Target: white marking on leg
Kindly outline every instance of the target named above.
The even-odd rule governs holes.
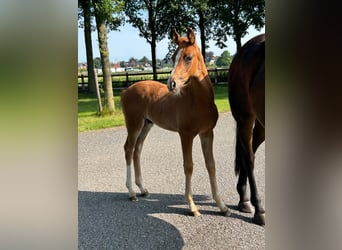
[[[127,170],[126,175],[127,173],[126,178],[126,187],[128,188],[129,194],[130,197],[135,196],[135,193],[132,186],[131,168],[131,165],[127,165],[126,170]]]
[[[136,184],[139,188],[142,194],[146,193],[145,192],[145,189],[143,184],[141,176],[137,177],[136,178]]]

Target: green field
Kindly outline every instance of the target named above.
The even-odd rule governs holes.
[[[121,111],[120,98],[121,90],[114,90],[114,96],[116,111],[113,115],[99,116],[97,114],[97,103],[96,96],[93,94],[79,93],[78,98],[78,132],[100,129],[113,127],[120,126],[124,126],[124,119],[123,115]],[[227,95],[227,85],[223,85],[214,87],[215,97],[215,102],[218,108],[219,112],[226,112],[230,110]]]

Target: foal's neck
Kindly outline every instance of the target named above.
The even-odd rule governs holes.
[[[201,99],[201,101],[205,100],[212,101],[214,100],[214,95],[212,83],[209,76],[207,75],[201,80],[200,80],[196,77],[191,77],[189,85],[191,92],[195,98],[197,98]]]

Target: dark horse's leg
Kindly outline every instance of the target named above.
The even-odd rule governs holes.
[[[256,151],[260,145],[265,139],[265,129],[261,123],[257,120],[256,119],[255,124],[253,131],[253,152],[255,155]]]
[[[250,198],[247,195],[247,172],[245,167],[243,167],[244,163],[244,158],[243,153],[242,155],[243,150],[240,143],[236,142],[236,158],[235,162],[236,166],[236,174],[238,175],[237,190],[238,193],[240,198],[238,205],[238,210],[242,212],[248,213],[252,213],[253,209],[250,202]]]
[[[252,143],[253,149],[253,153],[254,155],[256,151],[260,145],[265,139],[265,129],[261,123],[257,120],[256,119],[253,134],[253,145]],[[265,225],[265,209],[262,207],[260,199],[258,195],[256,186],[254,181],[256,197],[255,199],[256,205],[254,205],[252,200],[252,204],[256,207],[256,212],[254,216],[254,219],[255,223],[261,225]],[[254,173],[252,168],[253,181],[254,179]],[[254,161],[253,163],[253,169],[254,167]]]
[[[261,204],[261,201],[259,197],[255,180],[254,171],[254,154],[256,150],[261,143],[264,139],[264,132],[263,128],[259,122],[254,119],[249,119],[245,119],[241,122],[237,124],[237,130],[236,163],[237,164],[236,168],[241,170],[240,171],[239,179],[237,187],[240,197],[239,208],[245,208],[248,201],[246,194],[246,177],[248,177],[249,182],[250,186],[251,196],[251,203],[255,208],[254,221],[256,224],[263,225],[265,224],[265,220],[264,215],[265,211]],[[252,128],[255,120],[255,125],[254,129]]]

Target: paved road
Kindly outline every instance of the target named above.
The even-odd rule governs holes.
[[[194,141],[193,156],[194,165],[193,182],[194,200],[202,215],[196,218],[189,215],[188,207],[184,198],[184,192],[185,180],[183,171],[180,141],[178,134],[154,126],[145,142],[141,160],[144,183],[151,195],[147,198],[140,198],[138,202],[129,202],[125,183],[125,177],[126,171],[123,147],[126,137],[126,131],[124,127],[79,133],[79,168],[78,172],[79,204],[79,249],[229,249],[265,249],[265,228],[252,224],[251,220],[252,214],[244,214],[237,211],[236,207],[238,196],[235,188],[237,179],[234,174],[234,159],[235,123],[230,113],[221,113],[215,130],[214,147],[214,154],[216,163],[218,187],[223,200],[230,208],[232,213],[231,217],[222,217],[211,196],[208,174],[206,170],[198,136]],[[265,148],[263,143],[257,152],[255,171],[256,179],[263,204],[265,204]]]

